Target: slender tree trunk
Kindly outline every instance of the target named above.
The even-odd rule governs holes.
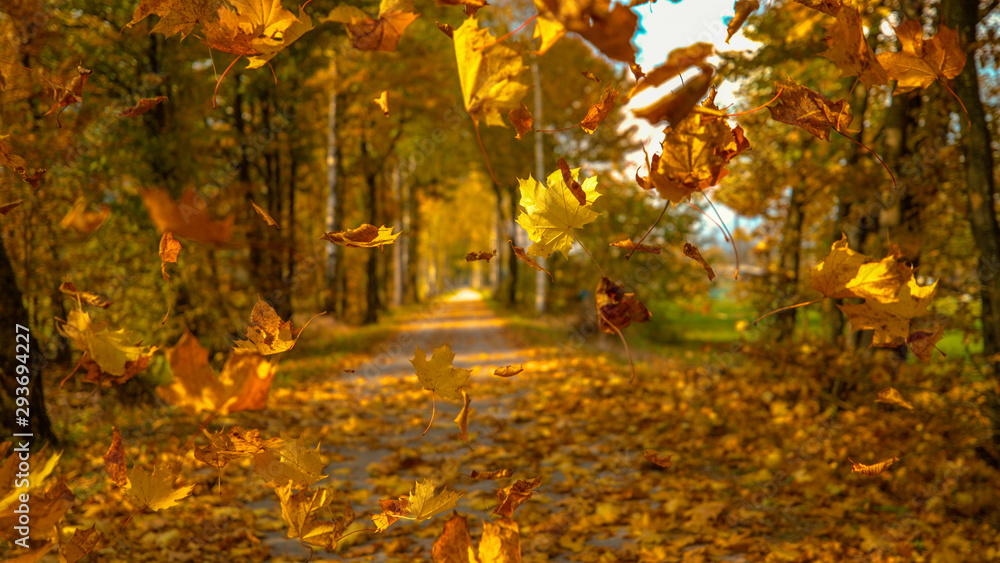
[[[796,182],[792,188],[789,198],[787,217],[783,230],[780,248],[781,284],[797,294],[798,290],[799,272],[801,257],[801,240],[803,220],[804,194],[800,183]],[[781,341],[789,338],[793,335],[795,324],[797,309],[791,309],[777,314],[776,327],[778,331],[777,340]],[[794,297],[791,301],[796,302]]]
[[[378,262],[381,251],[373,249],[368,253],[367,268],[366,311],[363,321],[366,324],[377,322],[381,307],[379,287]],[[378,191],[378,177],[376,171],[371,171],[366,174],[367,194],[367,204],[369,212],[369,222],[374,225],[379,226]]]
[[[327,232],[340,230],[339,218],[338,173],[339,147],[337,137],[337,93],[334,89],[330,94],[330,100],[328,110],[327,133],[327,153],[326,157],[327,177],[327,192],[325,226]],[[338,245],[327,242],[325,249],[325,293],[326,308],[331,311],[336,309]]]
[[[963,70],[954,80],[954,90],[968,112],[968,121],[961,119],[963,134],[969,216],[972,232],[978,251],[978,269],[984,351],[995,378],[1000,378],[1000,226],[995,209],[996,191],[994,176],[994,161],[991,135],[980,93],[975,51],[970,54]],[[957,30],[963,46],[974,44],[976,39],[976,27],[979,22],[978,3],[967,0],[944,0],[942,7],[943,23]],[[1000,465],[1000,397],[993,393],[988,399],[987,410],[992,422],[992,443],[983,444],[982,456],[996,465]]]
[[[509,255],[509,282],[507,300],[508,304],[512,306],[517,305],[518,293],[518,282],[519,260],[512,251]],[[511,240],[518,240],[517,234],[519,227],[516,223],[516,219],[518,212],[518,203],[519,199],[515,193],[516,189],[509,192],[509,201],[507,202],[510,206],[510,219],[508,226]]]
[[[532,57],[531,68],[534,85],[534,118],[541,126],[543,119],[542,88],[537,56]],[[547,274],[541,271],[535,271],[535,311],[542,314],[546,309],[547,291],[549,279]],[[545,176],[543,135],[535,134],[534,139],[534,150],[536,179],[540,182],[545,183]],[[545,259],[540,257],[535,260],[545,268]],[[518,232],[522,231],[515,226]]]
[[[405,270],[405,251],[404,244],[401,240],[398,244],[392,245],[393,281],[392,302],[397,307],[403,303]],[[400,165],[397,161],[391,173],[393,192],[397,202],[397,208],[400,212],[400,221],[403,232],[407,231],[407,223],[405,209],[404,192]]]
[[[421,299],[419,281],[419,267],[420,261],[419,246],[421,230],[420,210],[419,203],[412,187],[408,190],[407,205],[407,217],[408,223],[407,236],[407,256],[406,260],[407,272],[407,285],[412,303],[419,303]]]

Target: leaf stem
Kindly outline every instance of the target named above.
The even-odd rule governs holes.
[[[597,267],[603,277],[607,277],[603,269],[600,265],[594,258],[587,248],[583,244],[576,236],[574,233],[572,236],[575,242],[577,242],[584,251],[592,261]]]
[[[432,391],[432,412],[429,423],[427,427],[420,436],[425,436],[430,429],[433,423],[436,412],[436,404],[435,397],[436,395],[434,391]]]
[[[627,342],[622,332],[603,315],[598,306],[597,311],[600,318],[609,326],[614,330],[621,340],[625,349],[631,372],[629,384],[632,384],[635,379],[635,368]]]
[[[225,70],[222,74],[217,81],[212,100],[213,102],[213,109],[218,109],[217,100],[217,93],[218,89],[226,75],[239,59],[243,58],[243,55],[240,55],[233,60]]]
[[[821,296],[820,298],[810,301],[789,306],[778,309],[770,312],[760,317],[753,322],[753,325],[756,326],[760,320],[777,313],[796,308],[811,305],[819,302],[826,298],[825,296]]]
[[[472,118],[478,144],[487,166],[488,171],[494,183],[497,185],[501,185],[494,172],[489,157],[485,150],[483,142],[481,137],[478,120],[471,116]]]
[[[499,37],[494,42],[474,48],[477,51],[482,51],[490,47],[500,43],[523,29],[537,18],[538,14],[535,14],[526,20],[526,21],[516,28],[508,33]]]
[[[759,107],[749,110],[732,114],[725,114],[725,118],[735,117],[749,114],[763,109],[778,99],[782,93],[783,89],[779,89],[776,94],[771,100]]]
[[[843,133],[838,129],[833,129],[840,135],[848,139],[874,156],[890,176],[892,185],[895,192],[896,184],[896,180],[892,172],[878,154],[864,144],[850,136]]]
[[[724,236],[727,235],[733,249],[735,258],[735,268],[734,279],[738,279],[739,263],[740,265],[738,250],[735,244],[735,239],[728,227],[725,223],[715,206],[704,192],[701,192],[703,196],[709,204],[715,213],[724,230]]]
[[[669,200],[664,205],[664,206],[656,220],[654,222],[636,244],[636,246],[626,255],[625,259],[628,260],[638,248],[641,243],[642,243],[655,227],[664,215],[666,210],[669,206]]]

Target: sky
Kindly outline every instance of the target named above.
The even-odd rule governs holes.
[[[748,40],[740,33],[733,37],[728,46],[725,42],[727,32],[726,23],[733,14],[733,0],[661,0],[635,8],[640,18],[641,32],[636,35],[633,42],[639,50],[637,62],[648,71],[664,61],[671,50],[700,42],[713,43],[717,51],[736,50],[754,50],[757,44]],[[643,119],[627,118],[623,127],[634,125],[638,127],[642,138],[647,139],[646,147],[650,154],[659,152],[664,124],[654,127]],[[654,90],[642,93],[626,107],[641,107],[650,103],[679,86],[680,82],[676,79]],[[721,84],[716,100],[719,106],[723,107],[734,102],[735,84],[728,82]],[[715,226],[703,220],[699,232],[721,241],[721,236]],[[644,165],[642,151],[638,151],[630,157],[629,170]],[[732,228],[734,215],[728,208],[717,204],[720,213],[727,224]],[[692,70],[685,74],[691,74],[697,71]]]

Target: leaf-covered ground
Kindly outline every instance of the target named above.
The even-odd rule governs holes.
[[[302,436],[307,444],[320,443],[329,477],[318,485],[341,490],[335,512],[349,499],[359,518],[349,531],[374,528],[369,515],[379,511],[379,500],[405,496],[418,480],[429,478],[463,494],[457,511],[469,517],[474,544],[497,501],[494,490],[518,479],[542,478],[536,494],[512,514],[520,527],[523,561],[996,561],[1000,556],[997,508],[1000,504],[1000,476],[977,459],[970,446],[985,426],[972,405],[978,384],[948,385],[908,365],[891,381],[873,372],[873,385],[903,389],[914,411],[866,400],[823,410],[813,374],[838,367],[804,349],[786,359],[782,370],[767,369],[768,361],[734,346],[728,357],[688,363],[647,358],[637,363],[638,381],[630,385],[628,367],[619,357],[597,352],[592,340],[567,338],[554,346],[512,332],[470,291],[414,315],[368,356],[348,356],[335,364],[308,345],[291,351],[278,367],[287,383],[272,390],[266,413],[243,412],[209,421],[210,431],[238,426],[260,429],[263,437]],[[78,498],[67,514],[63,536],[95,524],[106,536],[92,557],[97,561],[304,561],[310,551],[288,538],[274,491],[260,484],[248,462],[232,464],[220,474],[194,459],[191,445],[207,443],[197,428],[204,418],[167,407],[135,409],[110,397],[53,391],[54,416],[79,429],[66,439],[67,456],[58,465]],[[137,514],[120,530],[133,509],[105,474],[102,457],[110,445],[112,424],[121,427],[130,463],[168,462],[180,471],[179,485],[194,485],[192,496],[164,511]],[[312,560],[431,561],[431,546],[447,519],[446,513],[424,523],[398,521],[381,535],[363,531],[344,538],[337,553],[315,552]],[[455,366],[472,369],[469,446],[460,440],[454,419],[462,405],[437,400],[437,420],[423,437],[431,412],[431,392],[422,389],[409,363],[415,347],[428,351],[447,343],[456,353]],[[876,477],[852,473],[852,461],[870,464],[895,456],[901,459]],[[514,468],[513,478],[496,481],[473,480],[469,471]],[[672,466],[661,468],[642,458],[647,448],[672,456]],[[338,329],[320,323],[303,336],[320,343]],[[491,375],[494,367],[521,363],[525,371],[509,379]]]

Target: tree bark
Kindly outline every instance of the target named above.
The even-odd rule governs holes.
[[[804,215],[803,210],[805,193],[798,183],[792,187],[788,205],[787,218],[783,228],[782,239],[779,251],[780,255],[781,282],[784,287],[789,288],[796,294],[798,293],[799,272],[801,257],[801,238]],[[777,314],[776,325],[778,342],[793,337],[797,309],[790,309]],[[791,301],[797,302],[795,298]]]
[[[337,137],[337,93],[334,89],[330,94],[327,125],[327,153],[326,157],[327,177],[327,193],[325,227],[327,232],[337,231],[341,229],[339,222],[338,173],[339,147]],[[338,244],[327,243],[325,247],[325,259],[326,309],[333,311],[337,309],[336,305],[338,258]]]
[[[542,88],[537,56],[532,58],[531,67],[534,91],[534,118],[541,126],[543,119],[543,111]],[[547,273],[540,271],[535,271],[535,309],[538,314],[543,313],[546,308],[547,289],[549,280]],[[545,183],[544,148],[543,135],[535,134],[534,139],[534,150],[536,179],[540,182]],[[536,259],[540,266],[545,267],[545,259],[540,257]]]

